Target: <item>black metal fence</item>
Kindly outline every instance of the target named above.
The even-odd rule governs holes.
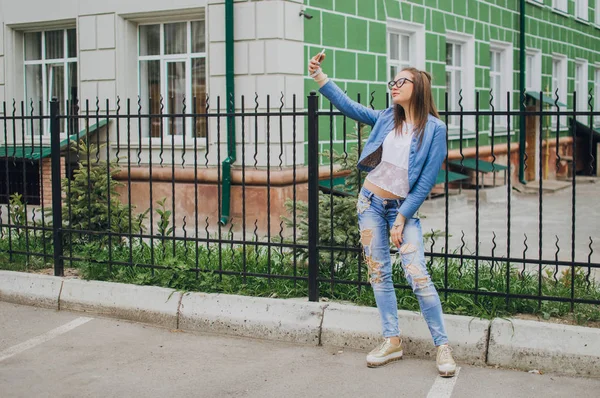
[[[295,95],[288,105],[283,94],[274,110],[268,96],[263,106],[257,95],[250,108],[242,97],[241,110],[234,113],[224,111],[220,100],[202,102],[206,109],[185,109],[182,114],[148,114],[138,103],[67,104],[68,114],[59,114],[59,102],[52,101],[50,115],[43,115],[31,104],[3,105],[0,159],[2,174],[0,186],[0,262],[11,268],[20,263],[26,269],[53,266],[55,275],[63,275],[65,266],[85,269],[86,276],[184,288],[250,290],[258,294],[307,295],[313,302],[324,296],[366,302],[370,296],[367,267],[363,260],[354,204],[364,176],[354,168],[368,129],[327,106],[319,106],[320,97],[311,92],[306,106],[297,106]],[[600,186],[593,184],[597,173],[600,112],[594,110],[591,96],[586,110],[561,110],[557,103],[531,102],[525,111],[503,110],[479,109],[480,97],[477,93],[474,110],[441,111],[441,117],[449,126],[448,143],[449,155],[433,193],[421,209],[429,271],[445,300],[464,295],[480,306],[511,305],[527,299],[541,307],[544,301],[564,302],[573,309],[576,304],[600,304],[599,261],[596,246],[600,213],[595,202]],[[393,278],[403,303],[409,306],[409,288],[397,266]],[[514,131],[522,117],[527,119],[525,141]],[[511,109],[509,94],[506,109]]]

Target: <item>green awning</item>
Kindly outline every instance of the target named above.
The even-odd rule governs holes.
[[[25,144],[19,143],[13,144],[0,144],[0,157],[20,158],[36,160],[48,157],[51,155],[51,147],[46,145],[41,145],[38,143],[27,143]],[[85,128],[78,133],[70,136],[61,141],[60,146],[62,150],[66,148],[68,144],[84,137],[89,133],[93,133],[108,124],[106,119],[99,122],[89,126],[89,131]]]
[[[478,160],[474,158],[467,158],[463,160],[453,160],[448,163],[454,166],[457,166],[462,169],[482,172],[486,173],[491,172],[506,170],[507,166],[495,163],[488,162],[480,159]]]
[[[560,102],[555,103],[555,99],[545,95],[542,95],[542,102],[544,103],[552,106],[556,106],[557,103],[558,105],[559,106],[566,107],[567,105],[559,101]],[[540,100],[540,92],[528,91],[527,90],[526,95],[538,101]]]
[[[439,184],[447,182],[446,181],[446,174],[448,174],[448,183],[470,178],[468,176],[460,173],[450,171],[442,170],[444,169],[440,170],[437,176],[435,184]]]

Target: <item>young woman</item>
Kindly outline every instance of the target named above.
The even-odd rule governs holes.
[[[320,68],[325,55],[321,53],[309,60],[309,69],[311,76],[320,86],[320,93],[330,100],[332,104],[346,116],[373,127],[370,135],[362,151],[357,168],[368,173],[358,198],[357,209],[362,244],[370,278],[381,319],[384,341],[367,355],[367,367],[378,367],[401,358],[403,353],[398,321],[397,300],[392,280],[392,262],[389,243],[390,239],[398,250],[405,276],[417,298],[437,349],[436,361],[439,375],[452,378],[457,368],[448,343],[439,296],[426,268],[422,230],[416,212],[430,192],[446,155],[446,126],[440,119],[431,94],[431,77],[429,73],[412,68],[403,69],[389,84],[394,105],[382,111],[376,111],[354,102],[333,83]]]

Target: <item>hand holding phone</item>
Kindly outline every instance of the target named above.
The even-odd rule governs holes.
[[[325,56],[325,49],[323,49],[317,56],[317,58],[316,56],[318,62],[320,63],[324,60]]]
[[[325,56],[325,49],[324,49],[320,52],[310,60],[309,64],[309,68],[308,68],[312,78],[313,76],[320,68],[321,62],[324,60]]]

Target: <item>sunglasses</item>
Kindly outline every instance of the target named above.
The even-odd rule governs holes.
[[[388,87],[391,89],[393,89],[395,85],[395,87],[400,88],[408,81],[408,82],[413,83],[413,81],[407,78],[401,78],[393,82],[393,80],[389,82],[388,83]]]

